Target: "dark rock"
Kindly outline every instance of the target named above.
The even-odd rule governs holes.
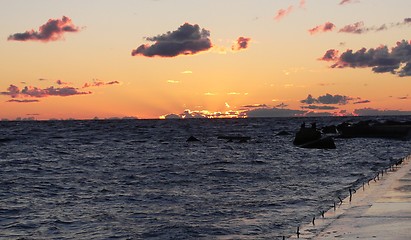
[[[276,134],[278,136],[283,136],[290,135],[292,134],[286,131],[281,131]]]
[[[196,138],[192,136],[191,136],[185,141],[190,142],[196,142],[201,141]]]

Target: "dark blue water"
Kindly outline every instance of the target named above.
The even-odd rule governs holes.
[[[284,130],[295,133],[302,121],[316,121],[318,127],[341,122],[348,119],[334,118],[302,119],[294,119],[165,120],[50,121],[0,122],[0,239],[236,239],[275,239],[295,232],[296,227],[309,221],[312,217],[329,208],[337,198],[347,196],[349,187],[357,187],[396,160],[411,153],[411,142],[380,139],[336,139],[337,150],[300,149],[292,145],[293,136],[275,136],[279,131]],[[238,135],[252,137],[248,143],[229,142],[217,138],[218,135]],[[192,135],[202,142],[187,143],[186,139]]]

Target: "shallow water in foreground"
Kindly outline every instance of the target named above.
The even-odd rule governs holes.
[[[300,149],[292,145],[293,136],[275,136],[279,131],[284,130],[294,133],[302,122],[316,121],[318,126],[340,123],[348,119],[335,118],[297,119],[282,118],[278,119],[182,120],[178,121],[170,120],[45,121],[39,122],[0,122],[0,239],[118,239],[273,239],[292,234],[299,225],[308,222],[322,210],[327,210],[337,198],[347,196],[349,187],[357,187],[396,160],[411,153],[410,142],[381,139],[336,139],[337,150]],[[229,142],[217,138],[218,135],[232,135],[251,136],[251,141],[244,143]],[[185,142],[190,135],[199,138],[201,142]]]

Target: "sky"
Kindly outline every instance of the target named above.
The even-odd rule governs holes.
[[[65,0],[0,0],[0,119],[64,119],[121,118],[128,117],[144,119],[205,117],[256,117],[341,115],[386,115],[411,114],[411,0],[215,0]]]

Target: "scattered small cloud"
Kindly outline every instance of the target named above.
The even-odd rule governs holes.
[[[364,104],[369,103],[372,101],[366,100],[360,100],[353,103],[354,104]]]
[[[279,9],[276,14],[274,18],[274,19],[278,21],[282,20],[285,16],[289,15],[296,7],[293,5],[291,5],[287,8],[283,9]],[[298,7],[299,8],[304,8],[306,3],[305,0],[300,0]]]
[[[164,34],[152,37],[147,37],[146,40],[155,43],[151,45],[147,44],[140,45],[137,49],[132,50],[132,56],[136,56],[139,55],[147,57],[175,57],[181,55],[193,55],[200,52],[209,50],[212,46],[210,38],[210,31],[205,29],[201,29],[198,24],[193,25],[188,23],[185,23],[176,30],[172,32],[168,32]]]
[[[8,39],[10,41],[40,41],[45,42],[61,40],[66,32],[78,32],[80,27],[75,26],[72,21],[69,17],[63,16],[62,19],[51,19],[46,23],[44,25],[40,26],[38,31],[30,30],[23,33],[16,33],[9,36]]]
[[[323,24],[315,27],[311,29],[308,30],[308,32],[312,35],[318,33],[325,32],[329,32],[334,30],[336,26],[332,23],[331,22],[327,22]]]
[[[92,79],[94,80],[90,83],[85,83],[83,86],[83,88],[96,87],[104,86],[107,85],[111,85],[120,84],[120,82],[118,81],[114,81],[106,82],[96,79]]]
[[[290,5],[292,6],[287,7],[289,8],[283,9],[279,9],[277,12],[276,16],[273,18],[278,21],[279,21],[292,12],[294,8],[294,6]]]
[[[340,29],[339,32],[348,33],[352,33],[361,34],[367,31],[369,31],[368,30],[364,28],[364,22],[355,22],[357,23],[347,25]]]
[[[70,83],[65,82],[61,80],[57,80],[56,83],[56,84],[61,85],[69,85]]]
[[[339,33],[343,33],[362,34],[367,33],[372,31],[377,32],[387,30],[395,27],[410,26],[411,26],[411,18],[405,18],[404,20],[400,22],[390,23],[383,24],[379,26],[376,26],[366,27],[363,21],[362,21],[347,25],[338,30]]]
[[[241,37],[239,37],[236,42],[232,47],[233,52],[234,51],[237,51],[241,50],[246,49],[249,47],[249,43],[251,40],[251,38]]]
[[[396,43],[396,46],[390,49],[386,46],[379,46],[381,47],[367,49],[363,48],[355,52],[352,50],[347,50],[339,55],[337,51],[332,49],[327,51],[325,55],[319,60],[332,61],[335,63],[329,67],[334,68],[372,68],[373,73],[390,73],[402,77],[411,76],[411,42],[404,40]]]
[[[180,82],[181,81],[171,80],[167,80],[167,83],[174,84],[179,84]]]
[[[231,92],[227,93],[227,95],[241,95],[241,93],[235,92]]]
[[[181,72],[181,74],[192,74],[193,72],[189,70],[188,70]]]

